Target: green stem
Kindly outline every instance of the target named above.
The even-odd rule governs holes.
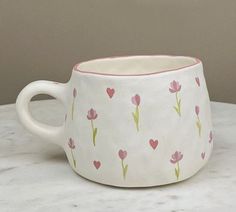
[[[198,127],[197,125],[198,129],[199,135],[201,138],[201,124],[199,116],[197,114]]]
[[[176,96],[177,110],[178,115],[181,116],[180,105],[178,97],[178,92],[174,93],[177,94],[174,96]]]
[[[137,116],[136,127],[137,131],[139,131],[139,109],[137,105],[136,107],[136,118]]]
[[[74,157],[74,155],[72,150],[71,148],[71,153],[73,161],[74,168],[76,168],[76,161]]]
[[[178,175],[177,176],[177,180],[179,180],[179,176],[180,172],[179,162],[177,162],[177,171]]]
[[[123,160],[121,160],[122,169],[123,173],[123,177],[125,180],[125,170],[123,169],[125,169]]]
[[[96,142],[95,144],[96,141],[95,140],[95,134],[94,136],[95,132],[94,126],[93,121],[94,120],[91,120],[92,134],[93,145],[95,146]]]
[[[91,123],[92,131],[94,131],[94,127],[93,120],[91,120]]]

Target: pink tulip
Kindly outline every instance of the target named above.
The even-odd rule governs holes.
[[[73,92],[73,97],[75,98],[77,95],[77,91],[74,87]]]
[[[183,158],[183,154],[180,153],[182,152],[176,151],[172,156],[172,157],[170,161],[170,162],[174,164],[181,160]]]
[[[209,138],[209,143],[211,143],[213,139],[213,135],[212,131],[210,131]]]
[[[74,141],[71,137],[68,142],[68,146],[72,149],[75,149],[75,146]]]
[[[95,120],[97,117],[97,113],[96,112],[92,107],[88,112],[87,118],[90,120]]]
[[[195,80],[198,86],[200,87],[200,82],[199,77],[195,77]]]
[[[121,160],[124,160],[125,159],[127,155],[127,151],[123,150],[119,150],[118,154]]]
[[[141,105],[140,104],[140,96],[137,94],[131,98],[132,103],[137,106]]]
[[[175,93],[181,90],[181,86],[178,81],[173,80],[170,84],[170,86],[169,90],[171,93]]]
[[[198,117],[200,110],[199,106],[195,106],[195,112]]]

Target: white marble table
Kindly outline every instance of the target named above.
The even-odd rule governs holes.
[[[41,140],[28,132],[18,123],[14,105],[10,105],[0,106],[0,212],[11,211],[79,211],[79,212],[88,211],[104,212],[109,211],[115,212],[146,211],[226,211],[236,211],[236,105],[220,103],[212,103],[212,107],[214,128],[214,149],[213,154],[207,166],[196,175],[189,180],[176,184],[165,186],[142,189],[123,189],[106,186],[91,182],[80,177],[71,170],[68,163],[63,150],[59,147]],[[54,100],[46,100],[31,103],[34,116],[39,120],[53,124],[61,124],[64,115],[62,106]]]

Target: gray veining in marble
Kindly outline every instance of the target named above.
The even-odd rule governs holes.
[[[103,212],[110,211],[114,212],[129,211],[220,211],[236,211],[236,105],[213,102],[212,107],[214,130],[214,148],[212,156],[208,164],[196,175],[190,179],[180,183],[165,186],[142,189],[123,189],[106,186],[91,182],[80,177],[72,171],[69,165],[62,149],[56,145],[43,141],[27,132],[18,122],[16,117],[15,106],[11,105],[0,106],[0,212],[11,211],[80,211]],[[62,106],[54,100],[31,102],[33,114],[38,120],[42,120],[47,123],[56,124],[60,124],[64,118]]]

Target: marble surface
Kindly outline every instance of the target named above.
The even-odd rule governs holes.
[[[27,132],[19,123],[16,116],[15,105],[6,105],[0,106],[0,212],[11,211],[77,211],[84,212],[88,211],[103,212],[110,211],[114,212],[129,211],[217,211],[236,211],[236,105],[230,104],[212,102],[212,107],[214,131],[214,150],[208,164],[196,175],[188,180],[180,183],[158,187],[138,189],[125,189],[106,186],[91,182],[78,176],[70,167],[62,149],[56,145],[43,141]],[[58,125],[62,122],[64,115],[62,106],[56,100],[46,100],[31,103],[32,112],[35,118],[44,122]]]

